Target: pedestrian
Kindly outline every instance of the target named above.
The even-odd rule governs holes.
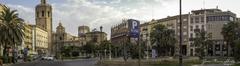
[[[28,53],[28,49],[29,51],[28,45],[25,49],[24,47],[23,53],[24,57],[23,55],[24,59],[24,63],[25,62],[27,61]]]
[[[9,49],[9,62],[12,63],[13,63],[13,52],[12,54],[13,51],[11,46]]]
[[[13,55],[14,59],[13,57],[13,63],[16,63],[18,59],[18,50],[15,48],[13,51]]]

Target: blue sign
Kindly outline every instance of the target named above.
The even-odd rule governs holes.
[[[130,27],[130,36],[134,38],[138,38],[140,34],[140,27],[139,26],[140,22],[138,20],[130,19],[128,21],[130,24],[129,23]]]

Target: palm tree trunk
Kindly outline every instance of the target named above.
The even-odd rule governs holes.
[[[4,42],[3,46],[4,44],[3,54],[4,62],[7,63],[8,61],[9,55],[8,57],[7,46]]]
[[[227,42],[227,57],[230,57],[230,42]]]
[[[227,55],[228,58],[229,54],[229,41],[225,42],[227,43],[226,45],[227,51],[226,49]]]

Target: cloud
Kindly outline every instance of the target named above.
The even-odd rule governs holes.
[[[33,24],[35,24],[35,19],[34,21],[35,16],[34,13],[35,15],[34,11],[35,12],[33,8],[27,7],[20,5],[7,4],[7,6],[15,10],[17,10],[18,14],[19,12],[19,17],[24,19],[25,21],[25,22]]]
[[[163,15],[160,13],[165,11],[159,10],[164,6],[170,4],[168,3],[174,0],[60,0],[63,3],[51,3],[51,4],[53,8],[53,29],[55,32],[57,26],[59,22],[62,22],[63,26],[65,26],[67,32],[73,34],[73,35],[77,35],[78,31],[77,33],[78,26],[84,25],[88,25],[92,29],[97,28],[98,30],[100,26],[103,26],[103,31],[107,32],[108,36],[109,39],[110,35],[110,30],[112,26],[121,23],[121,20],[125,18],[130,18],[137,19],[141,21],[148,21],[155,17],[153,15],[154,13],[157,19]],[[27,21],[30,20],[31,22],[35,22],[34,12],[35,8],[31,8],[26,6],[18,5],[9,5],[9,6],[17,9],[22,17]],[[38,4],[36,4],[32,6],[36,6]],[[58,1],[60,1],[59,0],[55,0]]]

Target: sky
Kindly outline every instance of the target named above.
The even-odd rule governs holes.
[[[103,26],[103,31],[107,33],[109,39],[110,33],[110,31],[111,27],[117,24],[121,23],[122,19],[135,19],[140,20],[142,24],[143,23],[149,21],[153,19],[157,19],[166,18],[167,16],[171,16],[178,15],[179,13],[179,0],[47,0],[49,4],[51,4],[53,8],[53,31],[57,30],[56,29],[56,26],[61,22],[65,28],[66,32],[77,36],[78,31],[78,26],[80,26],[84,25],[89,26],[91,30],[95,28],[99,29],[100,26]],[[240,14],[240,0],[182,0],[183,6],[183,13],[186,14],[192,11],[193,10],[197,10],[205,8],[216,8],[218,5],[218,8],[224,11],[232,11],[232,12],[237,14],[238,18]],[[0,0],[0,3],[9,6],[10,8],[18,10],[19,16],[24,19],[27,23],[34,24],[35,24],[35,6],[40,3],[40,0]]]

